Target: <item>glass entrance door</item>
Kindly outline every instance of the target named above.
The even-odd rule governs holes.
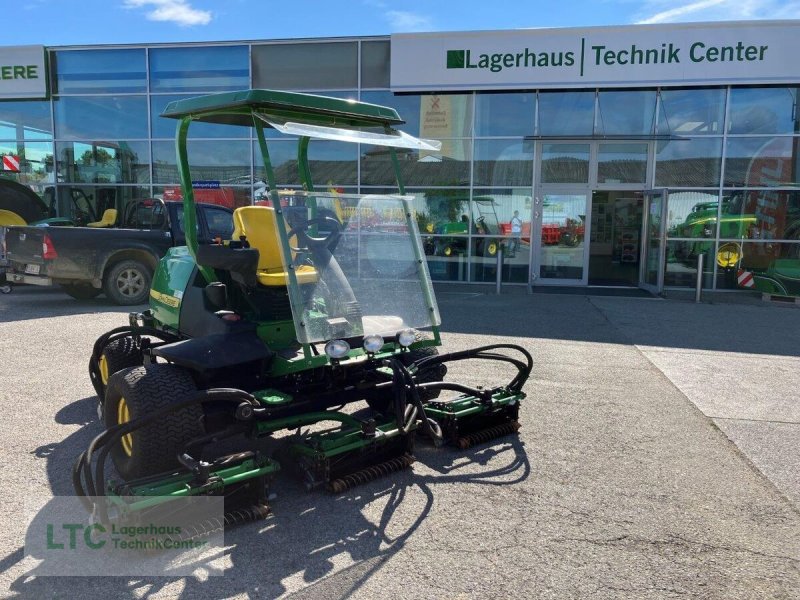
[[[588,270],[587,242],[589,234],[589,222],[587,218],[590,207],[590,193],[580,190],[561,190],[549,192],[545,188],[537,200],[534,212],[534,226],[537,233],[532,267],[535,284],[586,285]]]
[[[642,235],[643,242],[642,247],[639,287],[656,294],[663,292],[664,280],[666,245],[666,222],[667,190],[650,190],[644,192],[645,209],[644,213]]]

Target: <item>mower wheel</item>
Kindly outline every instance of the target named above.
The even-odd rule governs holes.
[[[113,341],[105,346],[97,362],[97,373],[99,373],[95,387],[99,397],[104,398],[110,376],[121,370],[143,365],[143,356],[139,343],[131,335]]]
[[[371,409],[379,413],[385,413],[390,410],[393,402],[391,392],[385,391],[379,395],[372,393],[365,398]],[[437,347],[425,347],[418,349],[412,350],[399,356],[399,360],[406,366],[409,366],[416,361],[431,356],[438,356],[439,352]],[[432,368],[428,369],[417,378],[417,383],[438,382],[443,380],[447,372],[447,367],[443,363]],[[440,395],[440,390],[420,390],[420,399],[424,402],[428,402],[436,398]],[[418,332],[417,337],[417,341],[427,338]]]
[[[135,305],[145,303],[149,296],[152,274],[149,268],[137,260],[124,260],[109,267],[104,275],[103,287],[107,297],[117,305]]]
[[[204,435],[203,410],[198,403],[169,414],[124,436],[112,446],[111,456],[118,473],[126,481],[178,468],[177,455],[190,440]],[[187,370],[168,364],[150,364],[120,371],[110,376],[105,398],[104,420],[107,428],[143,417],[192,397],[197,391],[197,386]]]
[[[60,284],[63,291],[73,298],[79,300],[85,300],[92,299],[99,295],[102,291],[101,289],[95,288],[89,283],[80,283],[76,284]]]

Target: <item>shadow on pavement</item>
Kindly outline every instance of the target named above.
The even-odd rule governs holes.
[[[318,491],[308,492],[297,481],[280,476],[272,488],[278,498],[272,502],[273,515],[265,520],[233,528],[225,533],[226,555],[231,565],[221,577],[192,578],[146,577],[40,577],[20,576],[10,584],[11,597],[38,599],[55,595],[76,598],[135,598],[160,593],[177,598],[216,598],[247,594],[251,597],[276,597],[294,590],[297,598],[346,598],[372,577],[415,533],[433,508],[435,484],[458,482],[499,486],[514,485],[527,478],[531,470],[522,441],[515,438],[493,440],[493,446],[478,446],[465,452],[434,448],[418,445],[417,459],[434,474],[418,474],[409,470],[369,483],[337,496]],[[83,424],[81,428],[62,442],[40,446],[33,452],[47,460],[47,476],[54,495],[72,495],[71,466],[78,455],[101,430],[94,416],[95,397],[80,399],[58,412],[56,421],[65,424]],[[0,575],[24,559],[23,548],[18,548],[0,560]],[[197,565],[200,571],[218,571],[217,566]],[[490,460],[502,459],[503,465],[487,469]],[[470,473],[462,472],[470,466],[480,466],[482,470]],[[352,561],[353,565],[335,570],[343,560]],[[46,506],[34,519],[45,518]]]

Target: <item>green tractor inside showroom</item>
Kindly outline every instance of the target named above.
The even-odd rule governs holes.
[[[162,259],[153,280],[148,311],[130,314],[130,324],[106,333],[96,341],[89,368],[106,428],[77,460],[73,478],[77,493],[91,509],[90,497],[109,497],[118,510],[131,512],[176,498],[209,494],[225,496],[226,508],[256,518],[267,513],[268,484],[282,466],[298,474],[309,489],[322,486],[335,493],[408,467],[413,461],[415,435],[463,448],[518,431],[519,402],[533,363],[529,352],[515,345],[499,343],[448,354],[438,354],[440,318],[410,197],[404,195],[395,148],[437,151],[438,143],[417,139],[393,128],[403,122],[394,109],[355,101],[279,91],[251,90],[181,100],[171,103],[161,116],[178,120],[176,146],[182,188],[187,246],[174,248]],[[186,137],[193,121],[249,127],[255,131],[270,192],[268,206],[245,206],[234,211],[234,238],[199,245]],[[309,142],[312,138],[390,147],[399,194],[351,196],[314,191],[308,157]],[[508,384],[486,388],[444,381],[447,362],[469,359],[493,360],[511,365],[515,374]],[[297,142],[297,166],[303,190],[279,191],[265,130],[271,139],[282,134]],[[106,481],[105,463],[110,456],[120,480]],[[274,445],[275,451],[264,450],[264,441]]]

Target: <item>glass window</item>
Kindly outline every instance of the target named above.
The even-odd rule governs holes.
[[[146,58],[144,49],[110,49],[108,50],[70,50],[51,53],[54,58],[55,88],[54,93],[61,94],[122,93],[147,92]]]
[[[13,140],[29,140],[48,139],[52,138],[52,129],[50,109],[50,103],[46,101],[1,101],[0,106],[0,139]]]
[[[657,142],[655,186],[660,187],[672,186],[677,187],[711,187],[719,185],[722,144],[721,138],[695,138],[683,140],[669,140]]]
[[[217,237],[227,240],[232,238],[234,227],[231,213],[221,208],[208,206],[203,209],[210,234],[212,238]]]
[[[361,93],[361,100],[365,102],[391,107],[396,109],[402,119],[405,120],[405,124],[395,126],[395,128],[419,137],[420,126],[419,128],[420,104],[421,95],[396,95],[390,91],[366,91]]]
[[[133,201],[145,199],[150,197],[150,188],[133,186],[72,185],[60,184],[57,188],[58,216],[70,218],[78,225],[83,225],[100,220],[105,210],[109,208],[116,208],[118,212],[118,223],[123,219],[126,207]]]
[[[582,135],[589,136],[593,133],[594,115],[594,104],[595,96],[594,92],[539,92],[539,106],[538,123],[539,135],[546,136],[573,136]]]
[[[668,201],[667,234],[669,238],[712,238],[716,236],[719,201],[719,194],[715,191],[679,191],[669,193]]]
[[[421,151],[402,149],[396,150],[403,182],[408,186],[468,186],[470,178],[471,142],[467,138],[458,140],[443,140],[441,152]],[[361,185],[394,185],[396,181],[389,151],[389,148],[361,145]]]
[[[251,166],[250,143],[244,140],[222,141],[202,141],[188,140],[187,148],[192,181],[218,182],[222,185],[251,185]],[[154,183],[179,183],[174,142],[159,141],[152,143]]]
[[[655,109],[656,91],[601,91],[598,95],[598,114],[596,128],[596,133],[603,135],[650,135],[655,129]]]
[[[738,134],[768,134],[791,133],[800,131],[800,120],[797,115],[798,87],[774,87],[772,88],[732,88],[730,96],[730,108],[729,133]]]
[[[151,105],[152,133],[152,138],[163,138],[174,139],[178,120],[170,118],[164,118],[160,116],[163,111],[170,102],[190,97],[190,95],[155,95],[150,98]],[[238,126],[213,124],[194,121],[189,128],[189,139],[196,138],[238,138],[249,137],[250,128]]]
[[[530,185],[533,177],[533,141],[501,139],[503,140],[476,140],[474,144],[474,153],[475,157],[473,169],[474,185],[514,186],[519,185]]]
[[[150,50],[150,78],[151,92],[207,91],[231,91],[249,88],[248,46],[217,46],[211,47],[158,48]]]
[[[309,143],[308,156],[312,182],[317,190],[357,184],[357,171],[358,165],[357,146],[351,143],[313,140]],[[278,186],[294,186],[301,185],[297,161],[297,141],[281,141],[268,142],[270,158]],[[254,155],[256,180],[265,182],[266,175],[263,166],[263,160],[258,143],[254,143]]]
[[[324,43],[302,43],[259,45],[252,46],[253,86],[259,88],[299,90],[356,88],[358,84],[358,47],[356,42],[328,42]]]
[[[713,286],[714,254],[715,241],[687,241],[668,241],[666,248],[666,259],[664,285],[668,287],[695,287],[697,279],[697,261],[700,254],[704,255],[702,288],[709,289]]]
[[[762,190],[732,190],[724,193],[720,223],[720,238],[736,239],[767,240],[785,239],[800,240],[800,191]]]
[[[798,168],[800,164],[800,138],[786,137],[763,138],[749,138],[728,138],[725,167],[725,186],[744,186],[761,187],[798,185]]]
[[[722,124],[724,116],[725,90],[718,88],[710,89],[672,89],[660,91],[660,106],[658,124],[658,133],[662,135],[687,135],[720,134],[722,130]]]
[[[149,145],[146,141],[128,142],[88,141],[79,142],[57,142],[57,168],[59,181],[75,183],[150,183],[150,168]]]
[[[387,41],[365,41],[361,43],[361,87],[366,88],[389,87],[390,83],[390,43]]]
[[[726,242],[720,246],[719,256],[721,249],[728,252],[718,258],[738,261],[734,266],[725,269],[719,268],[717,288],[739,289],[737,273],[738,267],[753,274],[753,290],[779,295],[800,296],[800,243],[779,243],[747,242],[743,244],[735,242]]]
[[[476,113],[475,124],[476,136],[530,136],[534,134],[535,109],[535,102],[536,96],[534,92],[521,92],[517,93],[479,93],[476,97]]]
[[[95,96],[93,97],[61,97],[54,102],[55,112],[56,138],[68,140],[75,139],[148,139],[147,108],[147,96]]]
[[[648,144],[644,143],[600,143],[598,153],[598,183],[614,184],[623,183],[645,183],[646,175]]]
[[[15,156],[19,159],[20,169],[18,173],[3,171],[2,176],[13,180],[32,188],[41,194],[43,190],[43,185],[54,183],[53,162],[53,142],[19,142],[0,142],[0,156],[10,155]]]
[[[588,179],[590,144],[547,144],[542,145],[541,178],[542,183],[587,183]]]

